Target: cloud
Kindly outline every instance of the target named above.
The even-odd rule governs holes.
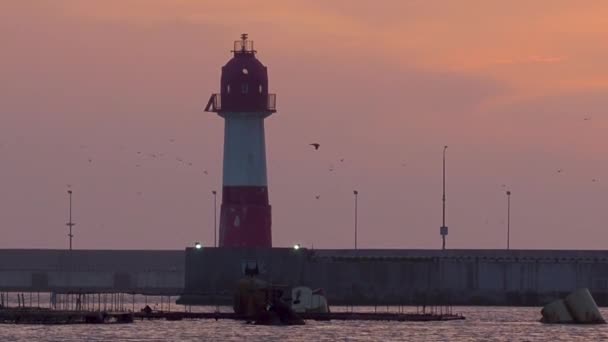
[[[529,62],[536,63],[557,63],[562,62],[567,60],[567,57],[563,56],[530,56],[528,59]]]
[[[500,65],[506,65],[529,64],[551,64],[564,62],[569,59],[565,56],[550,56],[534,55],[529,56],[521,58],[508,58],[496,59],[493,64]]]

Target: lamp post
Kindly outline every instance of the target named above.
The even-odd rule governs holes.
[[[511,191],[507,190],[509,191],[506,191],[507,199],[507,250],[511,249],[510,248],[510,201]]]
[[[446,236],[448,235],[448,228],[446,225],[446,187],[446,151],[448,147],[446,144],[443,149],[443,178],[442,209],[442,225],[440,228],[440,234],[442,238],[442,250],[446,250],[445,249]]]
[[[68,233],[69,241],[69,249],[71,252],[72,248],[72,240],[73,238],[72,227],[76,224],[72,222],[72,190],[68,190],[69,200],[69,222],[65,224],[69,227],[69,235]]]
[[[217,247],[217,193],[214,189],[212,192],[212,193],[214,197],[214,247]]]
[[[357,249],[357,229],[358,211],[357,213],[358,207],[358,191],[356,190],[353,191],[354,197],[354,243],[354,247],[356,251]]]

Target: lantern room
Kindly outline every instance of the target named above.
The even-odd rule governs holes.
[[[248,40],[247,34],[242,34],[240,40],[234,42],[233,58],[228,61],[222,68],[221,81],[221,89],[219,94],[212,94],[204,111],[213,112],[257,112],[272,113],[276,112],[276,95],[268,93],[268,77],[267,68],[256,57],[253,41]]]

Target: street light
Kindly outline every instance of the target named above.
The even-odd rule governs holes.
[[[68,190],[67,192],[69,196],[69,220],[66,224],[69,228],[69,235],[68,233],[69,241],[69,249],[71,252],[72,248],[72,240],[73,238],[72,227],[76,224],[72,222],[72,190]]]
[[[357,223],[358,215],[357,211],[358,207],[358,191],[356,190],[353,191],[354,197],[354,210],[355,208],[354,215],[354,247],[356,251],[357,249]]]
[[[510,248],[510,201],[511,191],[506,191],[507,199],[507,250],[511,249]]]
[[[194,245],[195,249],[199,250],[202,249],[202,245],[201,243],[197,241]]]
[[[217,193],[214,189],[212,192],[212,193],[214,197],[214,247],[217,247]]]
[[[443,184],[442,207],[442,225],[440,228],[440,234],[442,237],[442,250],[445,250],[445,245],[446,237],[448,234],[448,228],[445,221],[446,211],[446,192],[445,188],[446,182],[446,151],[448,147],[446,144],[443,149]]]
[[[301,248],[300,244],[294,244],[293,249],[297,251],[298,250]]]

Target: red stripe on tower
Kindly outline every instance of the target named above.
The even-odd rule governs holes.
[[[234,43],[234,55],[222,69],[220,93],[211,95],[205,110],[218,113],[225,121],[222,205],[221,203],[219,247],[272,247],[271,230],[271,208],[268,197],[265,146],[264,119],[276,111],[275,107],[276,95],[268,93],[268,82],[267,69],[256,57],[253,42],[247,39],[247,35],[243,34],[240,40]]]

